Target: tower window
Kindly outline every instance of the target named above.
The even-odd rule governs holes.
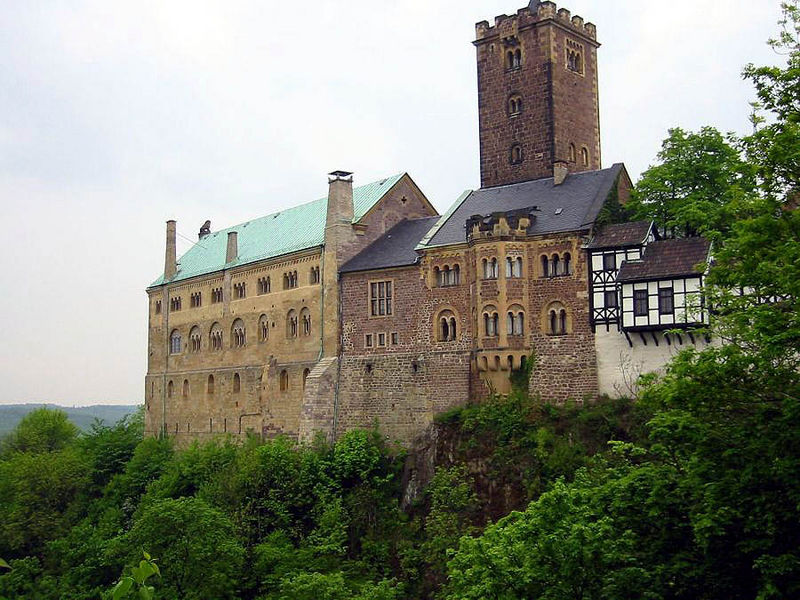
[[[577,159],[576,152],[576,148],[574,144],[570,142],[569,149],[569,161],[573,163],[575,163]]]
[[[581,162],[583,167],[588,167],[589,165],[589,152],[587,148],[583,147],[581,150]]]
[[[521,66],[521,62],[522,58],[520,49],[514,50],[510,49],[506,51],[506,69],[508,70],[519,69]]]
[[[518,94],[514,94],[509,97],[508,104],[508,112],[510,116],[514,116],[520,114],[522,111],[522,97]]]
[[[523,159],[523,154],[521,145],[516,144],[511,147],[510,156],[510,160],[511,164],[518,164],[522,163]]]
[[[289,378],[287,370],[281,370],[279,377],[279,388],[281,392],[288,391],[289,387]]]
[[[567,69],[578,74],[584,75],[584,49],[582,44],[568,39],[566,42],[566,65]]]

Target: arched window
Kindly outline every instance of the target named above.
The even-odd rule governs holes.
[[[570,142],[569,147],[569,161],[573,163],[575,163],[577,159],[576,154],[576,148],[574,144]]]
[[[581,150],[581,158],[582,166],[587,167],[589,166],[589,152],[587,148],[583,147]]]
[[[209,331],[209,340],[210,348],[214,351],[218,351],[222,350],[223,346],[223,334],[222,329],[219,323],[214,323],[211,327]]]
[[[438,286],[442,286],[442,276],[440,268],[438,266],[434,268],[434,274],[437,287]]]
[[[507,331],[508,335],[514,335],[518,336],[524,334],[524,310],[522,306],[516,304],[509,307],[507,314]]]
[[[498,276],[498,262],[496,258],[492,258],[489,263],[490,267],[491,279],[496,279]]]
[[[511,257],[506,257],[506,278],[512,278],[513,276],[513,261]]]
[[[550,276],[557,276],[561,274],[558,254],[553,254],[551,258],[551,263]]]
[[[298,317],[296,311],[293,309],[288,312],[287,317],[286,330],[287,334],[287,338],[296,338],[298,335]]]
[[[569,333],[570,323],[569,316],[564,305],[559,302],[553,302],[546,308],[546,325],[543,324],[546,329],[546,333],[550,335],[564,335]]]
[[[319,267],[312,267],[310,271],[309,281],[312,285],[320,282],[320,272]]]
[[[233,380],[233,384],[232,389],[233,393],[240,393],[241,387],[241,383],[240,376],[238,373],[234,373]]]
[[[489,274],[488,261],[485,257],[482,261],[483,269],[483,275],[484,279],[488,279],[489,278]]]
[[[240,319],[237,318],[232,324],[231,337],[231,345],[235,348],[240,348],[246,346],[246,331],[244,322]]]
[[[523,263],[521,257],[517,257],[514,262],[514,277],[520,278],[523,276],[522,273],[522,267]]]
[[[572,273],[571,254],[566,252],[563,256],[562,269],[564,275],[571,275]]]
[[[541,276],[544,277],[548,277],[549,275],[549,260],[547,256],[542,254],[541,259],[541,267],[542,271]]]
[[[453,280],[453,285],[460,285],[460,267],[457,263],[453,268],[452,272]]]
[[[210,396],[214,394],[214,389],[215,385],[214,376],[210,374],[208,377],[207,384],[207,392]]]
[[[485,307],[483,312],[484,320],[484,331],[486,337],[496,337],[498,334],[498,326],[499,318],[496,307],[490,305]]]
[[[177,329],[173,330],[170,336],[170,354],[179,354],[181,351],[181,337],[180,333]]]
[[[524,335],[524,313],[520,311],[521,312],[517,312],[514,318],[514,325],[513,329],[514,335]]]
[[[202,337],[200,327],[194,326],[190,331],[189,340],[190,342],[189,346],[190,352],[195,353],[199,352],[201,349],[201,339]]]
[[[167,387],[167,395],[168,399],[173,397],[174,389],[174,385],[172,380],[169,380]]]
[[[522,50],[518,49],[514,51],[513,64],[513,68],[519,68],[521,65],[521,51]]]
[[[286,273],[284,273],[283,278],[283,288],[285,289],[289,289],[290,285],[289,275]]]
[[[523,161],[523,157],[522,148],[519,144],[516,144],[511,147],[510,154],[510,160],[511,164],[519,164]]]
[[[510,69],[514,68],[514,54],[513,50],[508,50],[506,53],[506,69]]]
[[[190,393],[190,388],[189,383],[187,379],[186,378],[183,382],[182,393],[183,398],[185,399],[189,397]]]
[[[303,389],[304,391],[306,386],[306,381],[310,373],[310,369],[306,368],[303,372],[303,377],[302,381]]]
[[[438,313],[435,323],[437,327],[436,334],[436,339],[441,342],[452,341],[456,340],[457,334],[457,324],[455,316],[452,310],[446,309]]]
[[[269,320],[266,315],[262,314],[259,319],[259,341],[264,342],[268,340],[269,336]]]
[[[302,336],[309,336],[311,333],[311,319],[310,312],[308,308],[302,308],[301,312]]]
[[[510,116],[512,116],[520,114],[522,110],[522,97],[518,94],[514,94],[509,97],[508,104],[508,112]]]
[[[284,392],[289,389],[289,380],[288,373],[285,369],[280,372],[279,381],[279,387],[280,391]]]

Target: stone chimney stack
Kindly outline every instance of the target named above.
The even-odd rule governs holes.
[[[236,260],[238,256],[238,235],[236,231],[229,231],[227,238],[226,263],[230,263]]]
[[[350,227],[354,215],[353,200],[353,180],[352,173],[340,170],[329,173],[329,187],[326,226],[330,226],[339,223],[345,223]]]
[[[171,280],[177,272],[176,241],[176,220],[167,220],[166,237],[166,248],[165,257],[164,280],[167,281]]]
[[[554,186],[560,185],[564,182],[568,175],[568,167],[566,162],[562,161],[558,161],[554,163],[553,172]]]

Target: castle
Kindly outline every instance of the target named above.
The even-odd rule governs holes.
[[[285,435],[308,441],[320,432],[331,440],[349,429],[377,424],[388,439],[408,445],[442,411],[510,389],[510,377],[535,356],[528,382],[529,391],[553,402],[633,393],[637,374],[662,367],[678,347],[709,342],[692,331],[709,320],[700,293],[709,246],[703,239],[662,240],[649,222],[611,224],[615,208],[627,201],[632,184],[622,163],[601,169],[595,26],[550,2],[534,2],[512,14],[476,24],[481,188],[465,193],[441,216],[406,172],[355,188],[351,172],[330,172],[327,197],[213,233],[206,222],[195,245],[177,260],[175,221],[167,221],[165,272],[148,287],[149,335],[145,400],[147,433],[174,435],[179,443],[219,433]]]

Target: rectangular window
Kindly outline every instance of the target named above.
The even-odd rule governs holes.
[[[658,300],[659,314],[674,314],[674,296],[672,287],[667,288],[660,288],[658,292]]]
[[[617,296],[616,291],[604,291],[604,303],[606,308],[617,308]]]
[[[398,345],[399,341],[398,334],[397,332],[392,332],[391,335],[391,345],[396,346],[394,345]]]
[[[384,333],[378,333],[378,341],[377,345],[380,347],[385,347],[386,345],[386,334]]]
[[[382,281],[380,282],[374,282],[370,283],[370,306],[371,316],[387,316],[392,315],[392,281]]]
[[[606,271],[611,271],[616,270],[617,266],[616,265],[616,253],[607,253],[603,255],[603,269]]]
[[[373,335],[371,334],[366,334],[365,339],[365,347],[369,348],[373,347]]]
[[[162,303],[161,305],[161,300],[157,300],[155,303],[155,314],[159,314],[161,313],[161,309]]]
[[[634,316],[647,316],[649,311],[648,300],[648,290],[634,290],[633,295],[633,300]]]

